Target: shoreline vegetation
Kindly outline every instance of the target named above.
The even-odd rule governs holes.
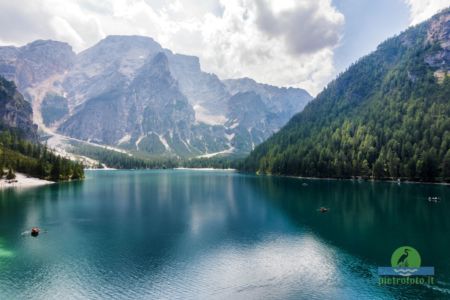
[[[7,129],[0,132],[0,178],[6,177],[7,180],[16,180],[16,172],[32,177],[46,181],[54,181],[52,182],[84,179],[84,166],[79,162],[73,161],[55,154],[46,147],[48,146],[40,144],[36,141],[30,141],[22,138],[21,132],[10,129]]]
[[[249,175],[264,176],[286,178],[300,179],[307,180],[322,180],[345,181],[368,182],[390,183],[403,184],[426,184],[441,185],[450,186],[450,182],[444,181],[416,181],[407,179],[397,178],[383,178],[385,179],[377,178],[378,179],[373,178],[351,177],[346,178],[330,177],[308,177],[288,175],[276,174],[270,174],[250,172],[233,168],[225,168],[203,167],[176,167],[172,168],[158,168],[136,169],[124,169],[102,168],[88,168],[84,170],[91,171],[110,171],[133,170],[179,170],[202,171],[213,171],[236,172]]]
[[[0,190],[6,189],[9,188],[29,188],[53,184],[56,182],[41,179],[33,177],[20,173],[16,173],[14,179],[10,179],[2,178],[0,180]]]
[[[245,156],[223,156],[208,158],[191,158],[165,157],[158,157],[145,155],[141,153],[121,153],[110,149],[91,146],[87,145],[73,144],[72,152],[75,154],[88,157],[99,162],[98,166],[92,166],[96,169],[104,169],[105,167],[113,169],[163,169],[186,168],[205,168],[228,169],[238,169]]]
[[[174,170],[185,170],[202,171],[227,171],[234,172],[239,170],[232,168],[210,168],[206,167],[202,168],[188,167],[176,167],[178,168],[174,168]]]
[[[397,179],[387,178],[383,179],[365,178],[358,177],[350,178],[343,178],[321,177],[305,177],[299,176],[281,175],[259,174],[257,176],[270,176],[290,178],[299,179],[312,180],[316,180],[345,181],[368,182],[388,183],[405,184],[424,184],[443,185],[450,186],[450,182],[440,181],[431,182],[427,181],[416,181],[405,179]]]
[[[134,156],[96,147],[85,147],[81,149],[79,147],[75,152],[82,155],[87,155],[92,158],[97,160],[101,163],[95,168],[90,168],[95,170],[104,169],[132,170],[135,169],[139,170],[152,169],[179,169],[202,170],[224,170],[231,169],[242,173],[260,175],[313,179],[353,180],[368,181],[392,182],[411,183],[450,184],[449,178],[436,177],[432,178],[382,177],[372,175],[368,174],[364,176],[357,175],[353,176],[349,174],[348,176],[304,176],[291,174],[287,174],[260,172],[246,169],[246,157],[238,156],[223,156],[208,158],[197,158],[185,159],[165,157],[166,158],[158,158]]]

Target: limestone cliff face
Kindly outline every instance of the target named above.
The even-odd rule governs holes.
[[[441,84],[444,81],[446,77],[450,76],[450,8],[445,10],[441,13],[435,16],[422,26],[427,26],[427,43],[437,48],[425,57],[425,62],[436,69],[434,75]]]
[[[19,131],[26,139],[35,140],[37,137],[37,126],[33,124],[32,117],[32,109],[30,104],[24,100],[23,96],[18,92],[14,83],[5,79],[0,76],[0,128],[2,129],[7,128]]]
[[[72,67],[75,59],[75,54],[72,50],[71,46],[65,43],[54,41],[48,41],[38,40],[20,48],[12,47],[0,47],[0,75],[4,76],[6,79],[14,81],[20,91],[24,91],[33,85],[40,83],[53,75],[62,73]]]
[[[235,147],[247,151],[253,150],[255,146],[263,142],[287,123],[287,122],[296,112],[300,112],[312,98],[305,90],[293,88],[281,88],[265,84],[261,84],[249,78],[244,78],[223,81],[232,96],[228,102],[229,110],[229,117],[226,125],[233,128]]]
[[[306,91],[292,88],[288,89],[259,84],[249,79],[222,81],[214,74],[203,72],[198,57],[175,54],[163,48],[151,38],[139,36],[109,36],[92,47],[76,55],[67,44],[50,41],[37,41],[21,48],[9,47],[0,47],[0,73],[17,83],[20,89],[29,99],[40,118],[36,118],[40,126],[47,126],[61,134],[79,139],[157,155],[197,156],[214,153],[247,153],[286,123],[292,115],[302,110],[311,97]]]

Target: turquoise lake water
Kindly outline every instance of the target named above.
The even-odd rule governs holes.
[[[289,299],[409,299],[450,298],[450,190],[449,186],[324,180],[309,180],[245,175],[234,172],[220,171],[163,170],[159,171],[88,171],[86,180],[23,190],[0,190],[0,299]],[[396,248],[405,245],[413,247],[421,253],[422,266],[435,266],[435,285],[391,286],[379,285],[378,266],[390,266],[391,255]],[[34,239],[25,232],[38,225],[44,232]],[[441,203],[428,203],[429,195],[442,198]],[[330,208],[326,214],[316,211],[322,206]]]

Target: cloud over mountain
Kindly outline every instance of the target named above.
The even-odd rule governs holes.
[[[344,20],[344,16],[331,6],[330,1],[299,1],[292,6],[277,12],[272,2],[264,0],[257,0],[257,24],[260,29],[273,37],[282,37],[290,50],[296,54],[314,53],[325,48],[331,48],[336,46],[340,39],[341,31]]]
[[[110,34],[134,34],[151,36],[165,47],[173,49],[177,52],[190,54],[199,56],[203,67],[208,71],[217,73],[221,78],[230,78],[248,76],[260,81],[277,85],[303,87],[316,94],[334,75],[333,58],[333,48],[338,44],[342,31],[344,16],[334,8],[330,0],[311,1],[275,0],[254,1],[246,0],[224,0],[188,1],[170,0],[166,1],[154,0],[107,0],[99,1],[73,0],[69,1],[47,0],[28,1],[24,0],[2,3],[0,14],[0,44],[9,44],[22,45],[36,39],[55,39],[69,42],[77,52],[85,49]]]
[[[411,25],[417,24],[427,19],[442,9],[450,6],[450,2],[447,0],[404,0],[410,9],[411,21]]]

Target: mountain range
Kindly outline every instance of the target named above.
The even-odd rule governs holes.
[[[243,169],[263,173],[303,176],[349,178],[347,177],[383,178],[433,181],[437,180],[450,181],[450,9],[446,9],[425,22],[410,28],[396,37],[391,38],[379,45],[376,51],[362,58],[332,82],[301,112],[293,117],[284,128],[256,148],[245,161]]]
[[[281,88],[258,83],[248,78],[221,81],[216,75],[202,71],[198,57],[176,54],[162,47],[151,38],[139,36],[108,36],[92,47],[76,54],[67,43],[39,40],[22,47],[0,47],[0,75],[15,82],[27,101],[31,103],[34,111],[34,120],[42,131],[50,136],[68,137],[81,141],[120,148],[130,153],[141,152],[154,156],[207,157],[219,154],[245,154],[276,132],[296,113],[302,110],[312,98],[305,90],[294,88]]]

